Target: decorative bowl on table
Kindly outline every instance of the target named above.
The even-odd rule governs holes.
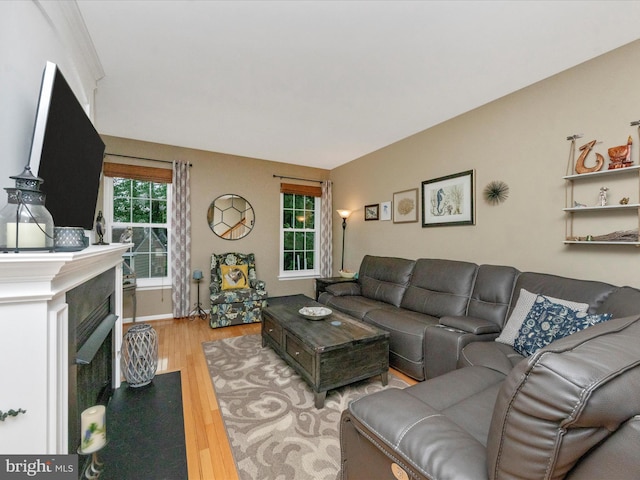
[[[328,317],[332,314],[332,310],[328,308],[324,307],[304,307],[299,310],[299,314],[305,318],[309,320],[320,320],[324,319]]]
[[[355,276],[356,274],[357,273],[349,270],[340,270],[339,273],[340,276],[344,278],[353,279]]]

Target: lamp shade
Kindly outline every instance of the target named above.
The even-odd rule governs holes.
[[[350,210],[338,209],[337,211],[339,215],[342,219],[346,219],[350,216],[352,212]]]
[[[203,272],[200,270],[197,270],[193,271],[193,279],[196,280],[201,280],[203,277]]]

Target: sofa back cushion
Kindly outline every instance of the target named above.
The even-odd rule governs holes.
[[[418,259],[408,288],[402,300],[401,307],[436,317],[465,315],[475,280],[478,267],[475,263],[438,259]]]
[[[468,316],[484,319],[503,327],[509,306],[515,282],[519,273],[518,269],[508,266],[480,265],[478,269],[476,278],[467,311]]]
[[[614,319],[594,326],[554,342],[515,366],[501,387],[494,409],[487,444],[487,462],[489,478],[561,479],[594,447],[606,440],[623,424],[640,412],[640,359],[637,346],[640,342],[640,316]]]
[[[509,316],[517,303],[520,289],[524,289],[532,293],[580,303],[587,303],[589,306],[588,313],[606,313],[600,308],[605,299],[617,288],[609,284],[601,282],[575,279],[548,274],[529,272],[519,274],[515,287],[509,311]]]
[[[399,306],[411,278],[415,263],[415,261],[401,258],[372,256],[367,255],[363,259],[359,270],[358,281],[361,287],[362,296],[391,304],[397,307]]]

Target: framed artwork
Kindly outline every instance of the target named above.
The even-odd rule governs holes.
[[[397,192],[393,194],[393,223],[409,223],[418,221],[418,188]]]
[[[474,178],[474,170],[459,173],[422,182],[422,227],[465,225],[475,225]]]
[[[382,202],[380,205],[380,220],[383,221],[387,221],[391,220],[391,215],[392,217],[391,210],[392,202],[390,201],[386,201],[388,202]]]
[[[364,220],[367,221],[374,220],[378,220],[379,218],[379,204],[372,204],[370,205],[365,205],[364,210]]]

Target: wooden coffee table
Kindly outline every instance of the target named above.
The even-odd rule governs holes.
[[[335,311],[325,320],[308,320],[298,314],[298,309],[307,306],[322,306],[318,303],[303,295],[276,298],[262,313],[262,345],[272,347],[313,389],[316,408],[323,408],[327,391],[377,375],[381,375],[382,384],[387,386],[389,362],[389,333],[383,330],[353,319],[344,314]]]

